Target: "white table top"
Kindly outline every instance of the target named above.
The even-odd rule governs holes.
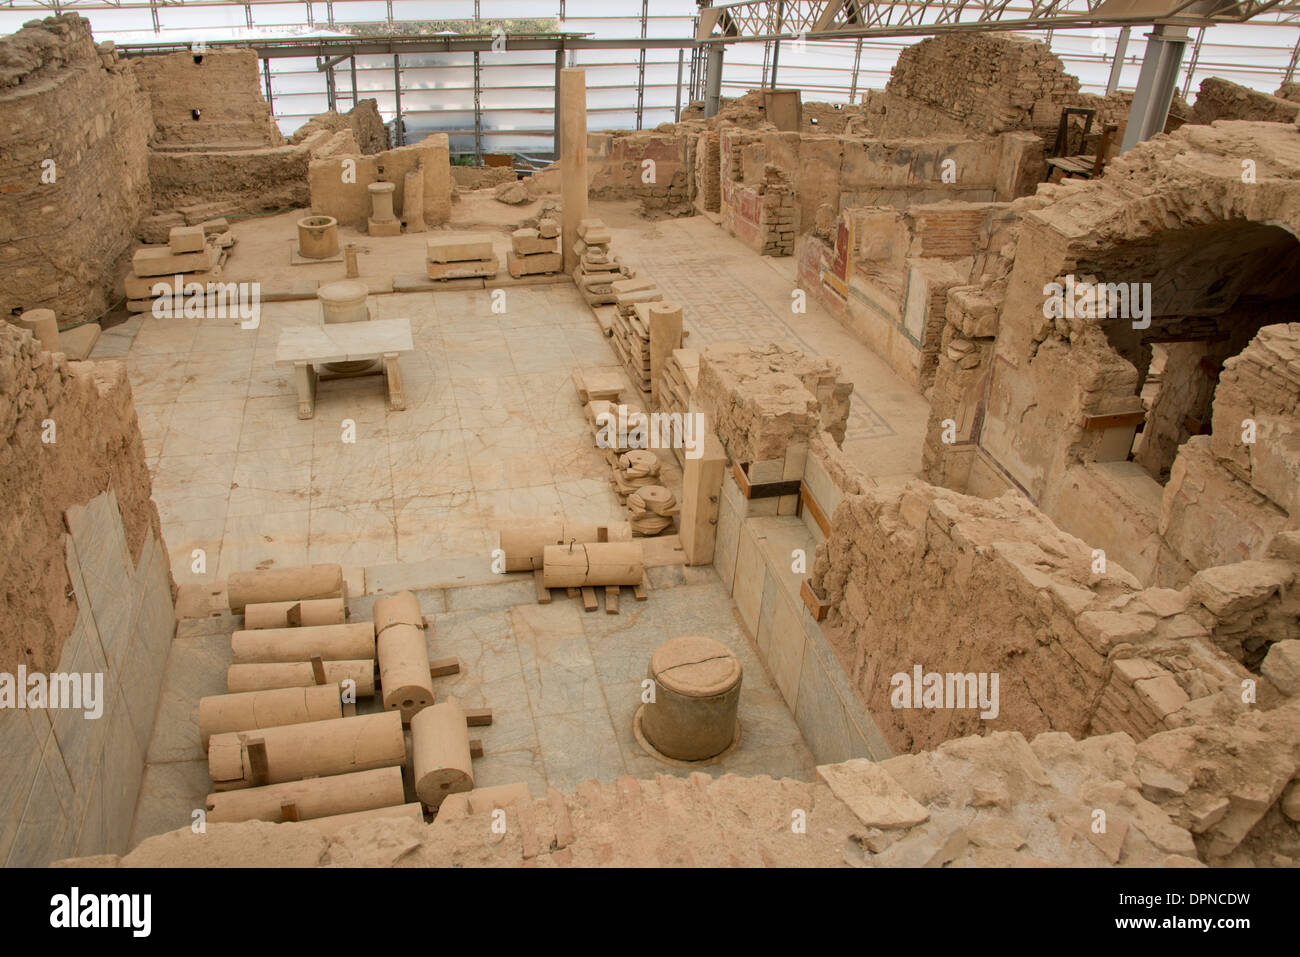
[[[349,361],[380,358],[383,354],[413,351],[414,347],[409,320],[402,318],[358,322],[294,326],[283,329],[277,343],[275,365],[292,365],[296,362],[306,361],[316,363]]]

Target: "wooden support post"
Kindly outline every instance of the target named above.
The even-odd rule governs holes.
[[[250,777],[250,784],[254,787],[259,787],[269,783],[270,777],[266,747],[264,739],[259,735],[249,737],[246,742],[251,772]]]
[[[639,583],[633,587],[633,593],[636,601],[646,601],[648,597],[648,591],[645,578]]]
[[[548,604],[552,601],[550,590],[545,586],[543,570],[540,568],[535,568],[533,573],[537,602],[541,604]]]
[[[597,610],[598,604],[594,586],[585,586],[581,588],[581,593],[583,605],[586,612],[591,612]]]
[[[298,822],[300,818],[296,802],[291,800],[287,800],[280,803],[282,822]]]
[[[313,654],[310,659],[314,681],[317,686],[327,684],[326,673],[323,659],[320,654]]]
[[[605,588],[605,609],[607,614],[619,614],[619,602],[620,588],[616,585],[612,585]]]
[[[483,746],[481,739],[470,739],[470,754],[471,758],[482,758],[484,753]]]
[[[285,613],[286,623],[288,627],[298,627],[302,626],[302,607],[301,602],[295,602]]]

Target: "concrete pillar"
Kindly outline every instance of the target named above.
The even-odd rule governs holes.
[[[577,226],[588,214],[587,143],[587,125],[585,69],[563,69],[560,76],[561,139],[561,188],[563,212],[561,239],[564,272],[571,273],[577,266],[579,260],[573,248],[578,238]]]
[[[716,115],[720,107],[720,93],[723,69],[724,45],[720,43],[714,43],[709,46],[706,70],[705,89],[705,116],[710,117]]]
[[[1177,83],[1179,70],[1188,35],[1187,28],[1157,23],[1149,36],[1120,152],[1126,152],[1139,143],[1163,131]]]

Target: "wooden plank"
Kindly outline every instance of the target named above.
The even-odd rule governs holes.
[[[815,620],[820,622],[825,619],[829,609],[829,603],[818,595],[811,585],[811,580],[806,578],[801,581],[800,594],[802,599]]]
[[[459,674],[461,670],[460,662],[458,657],[449,657],[447,658],[437,659],[430,662],[430,673],[431,677],[441,677]]]
[[[286,612],[286,624],[290,627],[298,627],[302,625],[301,614],[301,603],[297,602],[290,607]]]
[[[492,710],[488,708],[482,708],[478,709],[464,709],[467,726],[473,727],[482,726],[490,726],[493,721],[493,717]]]
[[[591,586],[585,586],[581,588],[581,593],[583,605],[586,612],[591,612],[596,610],[598,606],[597,598],[595,592],[595,588]]]
[[[246,742],[250,766],[250,784],[254,787],[259,787],[269,783],[269,767],[264,739],[260,735],[247,737]]]
[[[537,568],[533,572],[537,603],[544,604],[550,604],[552,600],[550,590],[544,586],[543,569]]]
[[[1129,412],[1090,416],[1084,416],[1083,429],[1091,431],[1140,425],[1145,421],[1146,415],[1145,410],[1136,410]]]
[[[830,536],[830,523],[828,518],[821,507],[805,484],[800,482],[800,494],[801,504],[806,507],[823,534]]]
[[[646,601],[648,597],[648,591],[646,579],[643,578],[642,582],[632,587],[635,601]]]
[[[607,614],[619,614],[619,599],[620,589],[618,585],[605,586],[605,609]]]
[[[481,739],[470,739],[470,752],[471,758],[482,758],[484,753],[483,746]]]
[[[313,677],[316,685],[322,685],[326,684],[326,675],[321,654],[313,654],[310,658],[313,673]]]
[[[281,810],[282,822],[298,822],[300,819],[296,802],[292,800],[286,800],[281,802],[280,808]]]

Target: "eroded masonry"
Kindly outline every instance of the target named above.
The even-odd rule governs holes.
[[[559,161],[533,173],[453,165],[445,134],[395,146],[373,100],[317,117],[286,140],[263,98],[251,49],[122,57],[75,14],[31,22],[0,46],[0,485],[9,504],[0,554],[0,858],[8,865],[416,865],[1292,866],[1300,851],[1300,103],[1212,79],[1151,139],[1119,152],[1130,97],[1086,95],[1042,41],[1003,34],[945,34],[906,48],[885,87],[848,106],[804,102],[796,90],[759,90],[646,132],[596,130],[582,69],[561,75]]]

